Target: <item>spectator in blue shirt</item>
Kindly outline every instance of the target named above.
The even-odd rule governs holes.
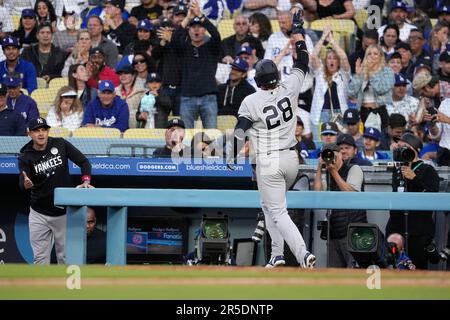
[[[4,75],[13,71],[22,74],[22,87],[27,90],[30,94],[37,88],[37,77],[35,67],[29,62],[23,59],[19,59],[20,51],[20,44],[17,38],[11,36],[7,36],[2,41],[2,48],[6,59],[0,62],[0,78],[3,78]]]
[[[360,159],[371,160],[385,160],[390,159],[389,154],[376,151],[376,148],[379,147],[380,143],[381,132],[376,128],[370,127],[366,127],[363,135],[364,141],[364,148],[362,151],[358,152],[357,157]]]
[[[28,96],[21,91],[22,87],[22,80],[20,74],[7,74],[3,77],[2,82],[6,87],[8,92],[7,103],[8,107],[15,110],[22,115],[25,121],[28,126],[28,122],[39,117],[39,111],[36,103],[34,99]]]
[[[6,100],[7,90],[5,85],[0,84],[0,136],[26,136],[26,126],[25,121],[21,115],[15,109],[9,108],[6,104]]]
[[[127,103],[115,94],[115,87],[112,81],[104,80],[99,83],[98,96],[89,103],[86,108],[84,114],[84,118],[82,124],[83,126],[92,127],[116,128],[123,132],[129,128],[129,109]]]

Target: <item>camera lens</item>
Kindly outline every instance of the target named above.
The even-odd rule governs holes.
[[[334,151],[330,149],[325,149],[321,152],[321,156],[322,160],[328,163],[331,163],[335,158]]]

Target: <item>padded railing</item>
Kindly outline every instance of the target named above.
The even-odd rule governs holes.
[[[260,208],[260,197],[258,191],[252,190],[204,190],[182,189],[114,189],[106,188],[90,189],[56,188],[55,193],[55,205],[67,206],[67,220],[66,263],[71,264],[84,264],[86,260],[86,228],[87,206],[107,206],[107,263],[114,265],[126,265],[127,206],[149,207],[189,207],[212,208]],[[288,208],[333,209],[401,210],[415,210],[450,211],[450,193],[412,193],[366,192],[359,193],[349,192],[338,192],[290,191],[287,195]]]

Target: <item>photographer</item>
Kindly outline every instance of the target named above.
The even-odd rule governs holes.
[[[364,191],[364,178],[362,169],[357,165],[350,164],[349,161],[344,161],[340,152],[340,147],[334,143],[325,145],[321,153],[314,181],[314,191],[323,191],[327,190],[332,191],[357,192]],[[329,210],[328,221],[329,231],[322,229],[323,234],[329,234],[328,245],[328,267],[352,267],[353,263],[353,256],[348,252],[347,245],[347,231],[349,223],[360,222],[367,222],[365,211],[359,210]],[[322,181],[322,168],[326,168],[326,173],[327,181]],[[322,240],[327,237],[321,235]]]
[[[427,108],[423,119],[430,122],[430,134],[432,139],[439,139],[439,148],[437,152],[437,162],[438,166],[450,166],[450,99],[445,99],[441,104],[439,111],[432,116]]]
[[[418,156],[423,146],[421,140],[413,134],[409,133],[405,133],[398,143],[398,147],[393,152],[393,157],[398,169],[393,171],[393,192],[439,192],[439,176],[433,167],[423,162]],[[426,249],[428,246],[428,251],[433,251],[432,244],[435,228],[431,211],[411,211],[407,212],[399,211],[391,211],[389,220],[386,227],[386,235],[390,235],[393,233],[399,233],[405,238],[406,246],[406,251],[409,256],[418,269],[427,269],[429,256]]]

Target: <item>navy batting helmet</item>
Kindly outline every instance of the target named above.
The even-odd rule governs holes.
[[[271,60],[267,59],[262,60],[258,61],[255,67],[255,74],[254,78],[256,83],[258,87],[267,86],[273,86],[277,84],[280,79],[280,75],[277,67],[275,63]]]

